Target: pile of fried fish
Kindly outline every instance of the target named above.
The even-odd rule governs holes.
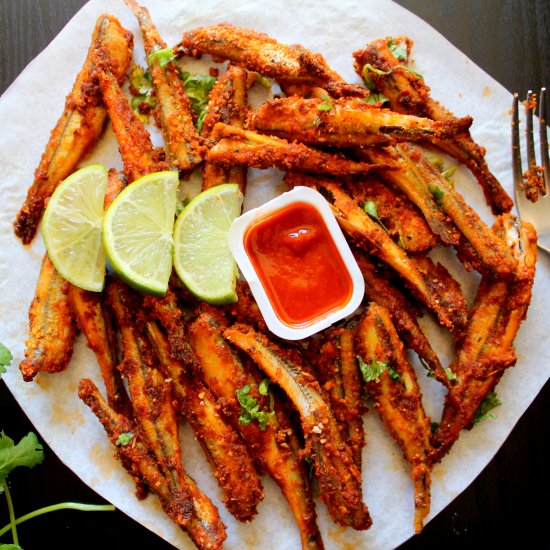
[[[470,136],[471,117],[457,118],[431,97],[427,84],[408,64],[412,42],[407,38],[383,38],[352,54],[362,85],[350,84],[333,71],[321,55],[298,45],[284,45],[265,34],[227,24],[190,29],[176,46],[168,49],[145,8],[126,0],[142,31],[154,106],[154,119],[162,132],[164,147],[154,148],[142,115],[146,107],[120,91],[132,65],[133,35],[112,16],[102,15],[95,26],[90,49],[41,160],[26,199],[14,222],[15,233],[27,244],[34,238],[46,203],[59,182],[72,173],[100,137],[109,118],[118,143],[124,171],[110,170],[106,207],[124,187],[145,174],[168,169],[178,170],[183,184],[194,169],[202,173],[202,190],[226,182],[236,182],[245,193],[248,168],[279,168],[289,188],[300,184],[318,190],[326,199],[353,249],[366,283],[364,305],[354,317],[300,343],[281,340],[269,333],[245,281],[237,282],[238,303],[217,307],[196,300],[174,275],[165,297],[144,296],[110,274],[102,294],[82,290],[63,280],[45,254],[30,312],[30,333],[20,371],[27,382],[41,372],[58,373],[68,368],[76,335],[83,333],[99,364],[105,397],[90,378],[80,381],[79,396],[99,419],[120,460],[135,482],[137,498],[156,493],[166,514],[202,549],[222,548],[227,533],[217,508],[182,467],[178,427],[183,418],[192,428],[223,491],[225,508],[241,522],[251,522],[264,495],[260,475],[270,475],[279,486],[294,515],[304,549],[323,549],[312,492],[314,486],[336,524],[364,531],[373,524],[362,494],[363,417],[370,402],[407,461],[414,486],[414,530],[420,532],[430,507],[430,471],[450,450],[462,430],[472,428],[506,369],[516,363],[513,341],[530,302],[536,259],[536,232],[511,214],[512,201],[487,166],[483,150]],[[429,150],[447,154],[468,168],[478,181],[496,221],[489,228],[455,188],[449,175],[427,154]],[[194,109],[180,69],[181,60],[205,55],[222,65],[201,114]],[[426,371],[447,389],[442,416],[437,423],[427,416],[409,350],[415,351]],[[445,267],[428,256],[437,245],[452,248],[466,270],[481,278],[473,306],[469,307],[458,283]],[[421,314],[432,316],[455,340],[452,363],[443,366],[417,321]],[[281,91],[254,110],[247,104],[250,88],[267,83]]]

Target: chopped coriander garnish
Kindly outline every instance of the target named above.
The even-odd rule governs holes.
[[[127,432],[125,433],[121,433],[115,442],[115,445],[120,446],[125,446],[129,444],[133,439],[135,435],[131,432]]]
[[[129,75],[130,83],[130,89],[133,95],[131,102],[131,107],[143,122],[147,122],[149,113],[156,105],[156,98],[153,92],[152,78],[149,72],[144,70],[137,65],[133,65]]]
[[[448,367],[444,367],[443,369],[447,377],[450,381],[458,381],[459,379],[459,377]]]
[[[443,207],[443,198],[446,192],[436,185],[432,184],[428,184],[428,188],[438,206]]]
[[[449,168],[445,168],[445,166],[442,157],[438,157],[430,159],[431,164],[440,172],[441,176],[445,178],[449,183],[452,183],[452,177],[456,171],[456,166],[450,166]]]
[[[270,384],[270,380],[266,378],[261,381],[258,387],[258,390],[260,394],[264,396],[268,395],[268,389]]]
[[[150,73],[139,66],[134,64],[131,69],[129,77],[131,87],[135,90],[135,95],[141,95],[150,93],[152,89],[152,78]]]
[[[363,66],[362,73],[363,79],[367,88],[370,90],[375,90],[376,86],[374,81],[370,75],[370,73],[374,73],[380,75],[389,75],[393,71],[385,71],[375,68],[372,64],[368,63]]]
[[[375,67],[372,64],[368,63],[363,66],[362,72],[362,76],[366,87],[370,90],[375,90],[376,86],[375,82],[372,78],[371,73],[379,75],[389,75],[395,70],[399,68],[411,73],[418,77],[418,78],[423,79],[422,75],[418,72],[404,65],[399,65],[388,71],[384,71]]]
[[[395,58],[400,61],[407,61],[407,53],[406,49],[399,45],[395,43],[395,41],[391,38],[387,41],[387,45],[390,51]]]
[[[380,93],[372,92],[372,90],[370,94],[365,98],[365,102],[368,104],[375,104],[382,103],[382,104],[390,100],[384,94]]]
[[[376,203],[373,201],[366,201],[363,205],[364,211],[372,218],[376,220],[387,233],[389,233],[388,229],[381,220],[378,215]]]
[[[357,356],[359,367],[365,381],[365,382],[378,381],[381,374],[385,371],[387,371],[389,376],[394,380],[400,380],[400,375],[391,367],[387,361],[379,361],[374,359],[369,363],[365,363],[360,356]]]
[[[329,111],[333,109],[334,105],[334,102],[326,93],[321,95],[322,102],[318,104],[316,106],[318,110],[323,111]]]
[[[497,416],[490,412],[493,409],[502,404],[497,395],[496,392],[493,391],[488,393],[477,409],[475,416],[472,422],[474,425],[488,418],[495,419]]]
[[[6,367],[10,365],[13,358],[11,353],[6,346],[0,343],[0,379],[2,374],[6,372]]]
[[[209,75],[192,75],[186,72],[179,74],[183,81],[186,93],[190,100],[194,112],[197,118],[197,129],[201,130],[207,110],[207,106],[209,95],[216,81],[216,78]]]
[[[431,421],[430,425],[431,429],[431,433],[436,433],[438,430],[440,425],[441,424],[435,421]]]
[[[155,60],[160,67],[164,67],[171,61],[175,59],[174,52],[172,48],[166,48],[162,49],[158,48],[148,58],[148,65],[151,66]]]
[[[273,404],[271,393],[270,398],[271,411],[269,412],[261,410],[257,400],[249,395],[251,387],[248,384],[239,390],[236,390],[237,397],[241,408],[241,414],[238,420],[240,424],[246,425],[250,424],[253,420],[257,420],[262,431],[265,431],[268,421],[275,413],[272,406]],[[262,390],[267,392],[267,385],[263,385]]]

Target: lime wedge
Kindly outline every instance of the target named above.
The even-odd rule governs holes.
[[[243,196],[237,184],[223,184],[209,189],[201,193],[190,202],[179,215],[174,228],[174,265],[176,272],[182,281],[195,296],[206,302],[219,305],[236,302],[237,298],[235,288],[238,269],[227,242],[230,227],[234,219],[240,215]]]
[[[90,165],[75,172],[64,180],[56,189],[50,198],[42,220],[42,233],[47,252],[56,269],[61,276],[76,286],[87,290],[99,292],[104,287],[105,271],[105,255],[102,244],[102,224],[104,213],[104,198],[108,179],[106,167],[99,165]]]
[[[103,225],[103,242],[110,266],[129,284],[142,292],[161,296],[166,293],[172,268],[173,232],[176,204],[176,195],[179,182],[177,172],[165,171],[146,175],[126,187],[116,198],[106,212]]]

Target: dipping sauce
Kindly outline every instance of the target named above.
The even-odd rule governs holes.
[[[351,298],[353,291],[353,281],[341,256],[321,215],[313,205],[303,202],[296,202],[280,209],[253,223],[247,230],[244,237],[244,248],[263,286],[276,314],[283,323],[292,326],[297,326],[309,324],[345,306]]]

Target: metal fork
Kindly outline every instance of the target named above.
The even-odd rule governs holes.
[[[518,93],[514,94],[512,121],[512,148],[514,187],[516,203],[520,218],[531,223],[538,232],[538,247],[550,254],[550,168],[546,121],[546,88],[541,88],[538,101],[539,107],[539,118],[540,164],[539,175],[544,183],[544,191],[540,193],[536,202],[532,202],[525,195],[523,183],[524,179],[524,172],[522,166],[519,125],[519,102]],[[533,131],[534,94],[529,90],[525,104],[526,108],[526,148],[528,169],[536,167],[535,149]]]

